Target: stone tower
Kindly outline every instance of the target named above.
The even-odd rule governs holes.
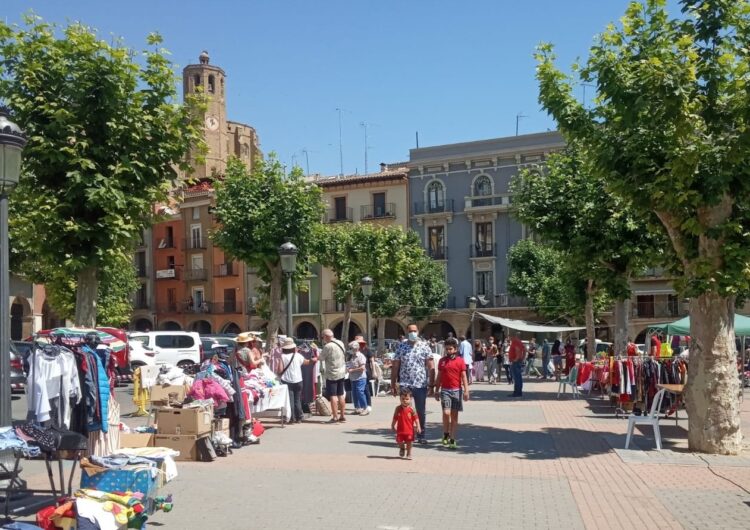
[[[205,162],[201,164],[193,162],[194,172],[191,177],[199,179],[210,177],[214,174],[223,174],[226,168],[228,137],[228,127],[226,113],[225,84],[225,72],[221,68],[209,64],[210,59],[206,50],[199,55],[199,63],[186,66],[183,70],[183,96],[201,91],[208,97],[207,106],[203,121],[206,142],[208,150],[205,156]]]

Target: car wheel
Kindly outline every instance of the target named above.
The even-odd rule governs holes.
[[[184,360],[177,363],[177,366],[183,370],[192,366],[196,363],[191,362],[193,361]]]

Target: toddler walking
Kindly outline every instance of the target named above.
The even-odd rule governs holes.
[[[400,405],[396,407],[393,417],[392,428],[396,433],[396,440],[399,447],[399,456],[402,458],[411,459],[411,451],[415,433],[421,433],[421,429],[418,416],[411,404],[412,391],[408,388],[402,388],[400,395]]]

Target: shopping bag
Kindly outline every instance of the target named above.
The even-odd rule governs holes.
[[[555,370],[555,367],[553,361],[550,360],[547,367],[548,373],[554,374]]]

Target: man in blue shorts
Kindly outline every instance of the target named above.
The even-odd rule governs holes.
[[[441,358],[438,364],[438,372],[435,385],[436,397],[441,403],[443,411],[443,446],[453,449],[457,449],[456,437],[459,412],[463,410],[463,401],[469,400],[470,395],[465,363],[462,357],[458,355],[458,342],[451,338],[444,342],[445,356]]]

